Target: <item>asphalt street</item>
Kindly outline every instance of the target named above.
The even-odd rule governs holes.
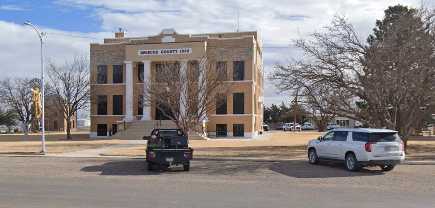
[[[168,172],[147,172],[145,162],[140,159],[76,158],[32,157],[0,157],[0,207],[76,207],[151,207],[156,208],[165,207],[214,207],[219,208],[226,207],[307,207],[311,208],[322,207],[358,207],[431,208],[435,207],[435,165],[401,165],[391,172],[384,173],[375,168],[365,169],[361,172],[351,173],[344,170],[340,164],[309,165],[303,160],[273,162],[210,160],[193,160],[190,173],[175,169]]]

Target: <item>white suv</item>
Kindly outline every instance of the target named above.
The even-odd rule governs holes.
[[[402,140],[399,138],[397,131],[382,129],[359,128],[351,129],[338,128],[327,132],[324,136],[319,137],[318,139],[309,141],[308,146],[308,155],[309,163],[316,164],[320,159],[335,160],[339,160],[344,161],[346,168],[351,171],[355,171],[364,166],[380,166],[383,171],[389,171],[405,159],[405,154]]]

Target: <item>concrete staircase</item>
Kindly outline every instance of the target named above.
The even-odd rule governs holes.
[[[125,129],[121,129],[114,135],[110,138],[116,139],[135,140],[141,140],[143,136],[149,136],[151,132],[154,128],[176,128],[176,126],[172,121],[166,120],[147,120],[143,121],[141,120],[137,120],[139,121],[127,122],[125,125]]]
[[[173,122],[169,120],[146,120],[144,121],[140,120],[136,120],[138,121],[129,122],[125,123],[125,130],[124,128],[120,128],[116,134],[111,137],[111,138],[115,139],[134,140],[142,140],[143,136],[150,136],[152,130],[156,128],[177,128],[174,122]],[[190,141],[191,140],[199,140],[206,139],[200,135],[196,134],[198,133],[191,132],[189,136]],[[124,126],[124,123],[119,123],[119,127]]]

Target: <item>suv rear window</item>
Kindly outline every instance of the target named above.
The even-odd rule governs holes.
[[[353,141],[370,142],[392,142],[397,140],[398,138],[398,137],[397,133],[392,133],[388,132],[382,133],[375,133],[357,132],[353,132],[352,134]]]

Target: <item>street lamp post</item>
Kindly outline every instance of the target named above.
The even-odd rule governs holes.
[[[45,136],[45,91],[44,72],[44,66],[43,47],[43,38],[45,35],[45,33],[41,32],[37,27],[27,20],[24,24],[25,25],[30,26],[37,34],[40,40],[40,58],[41,64],[41,90],[42,96],[41,100],[42,108],[41,113],[42,111],[41,122],[42,133],[41,137],[42,147],[41,153],[44,154],[46,153]]]

